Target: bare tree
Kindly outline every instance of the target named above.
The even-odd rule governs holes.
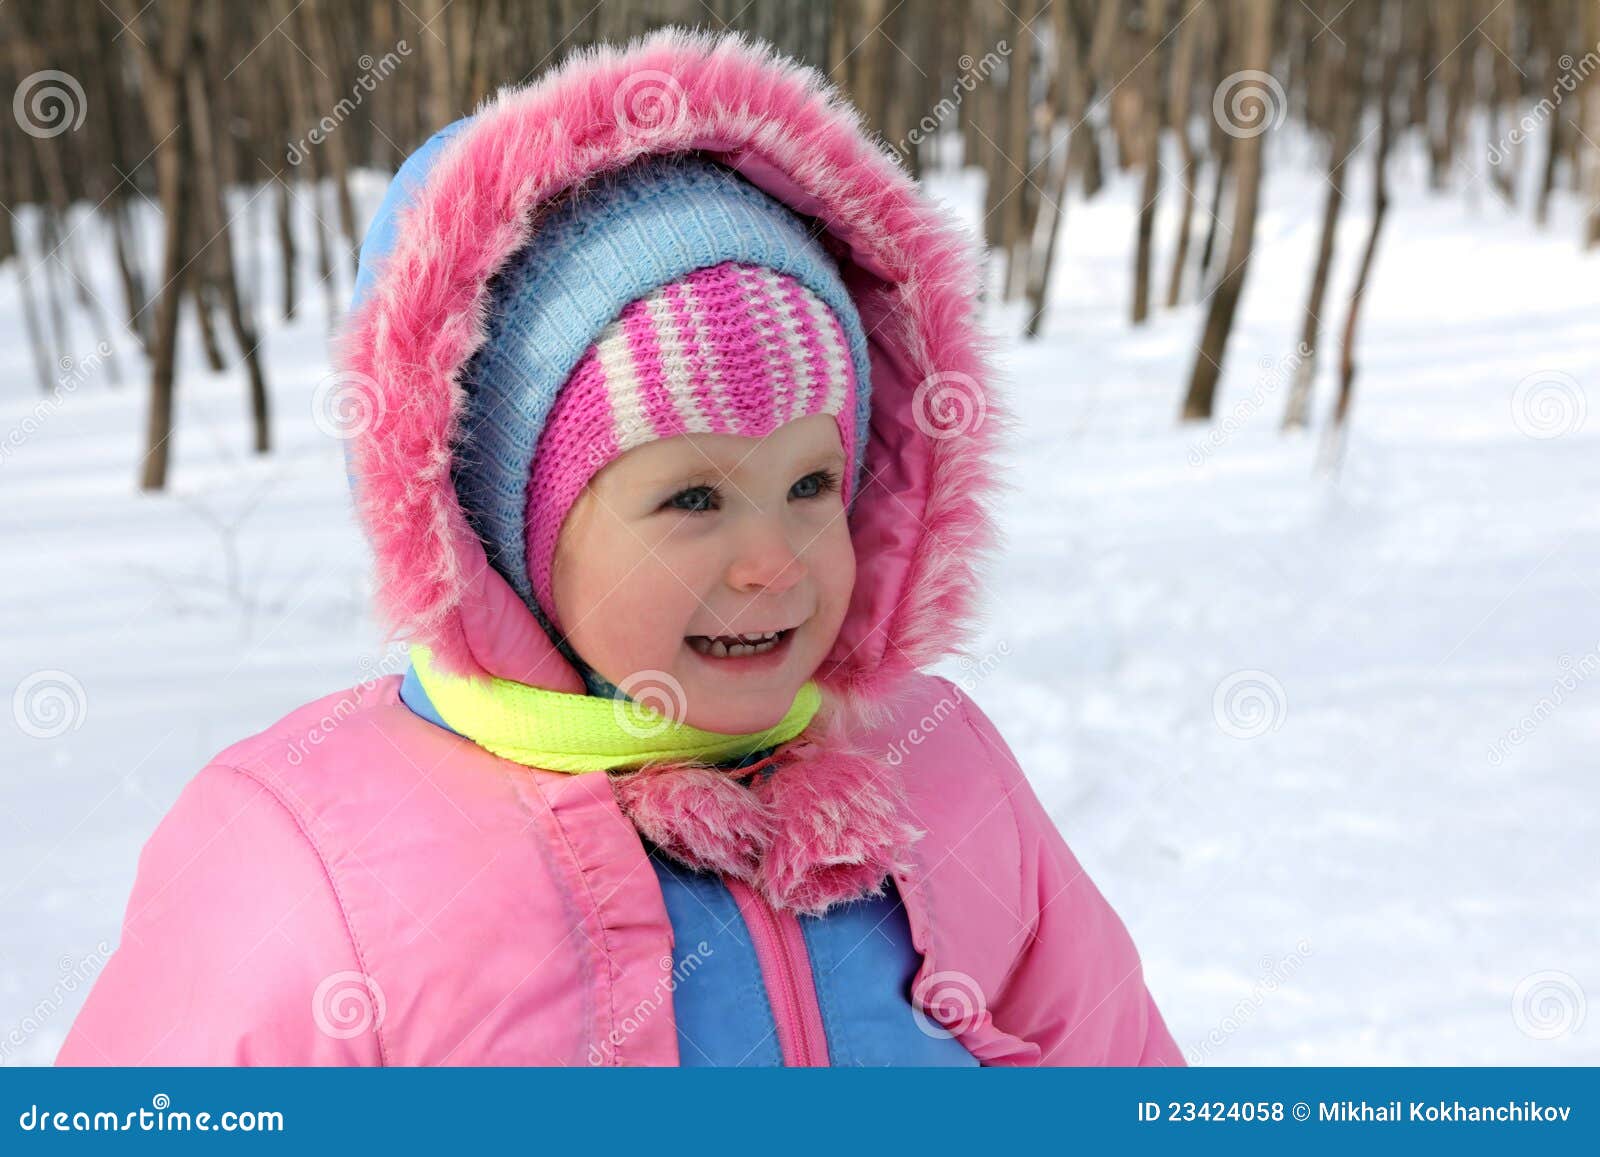
[[[1326,185],[1318,248],[1305,308],[1299,349],[1283,423],[1285,430],[1306,426],[1318,358],[1321,316],[1334,254],[1336,236],[1344,200],[1344,169],[1354,144],[1362,108],[1362,82],[1369,39],[1359,34],[1371,21],[1367,6],[1359,0],[1353,0],[1335,20],[1322,55],[1320,97],[1331,110],[1332,127]],[[1343,59],[1331,60],[1337,50]]]
[[[1232,145],[1235,155],[1236,187],[1234,220],[1226,267],[1212,297],[1181,415],[1184,420],[1209,419],[1226,349],[1251,256],[1261,181],[1261,149],[1264,126],[1236,127]],[[1244,72],[1266,73],[1271,63],[1273,9],[1268,0],[1236,0],[1232,6],[1241,29],[1240,62]],[[1270,119],[1274,110],[1269,106],[1259,110],[1262,117]],[[1256,98],[1265,102],[1265,97],[1258,92]]]
[[[188,135],[183,116],[183,76],[192,63],[192,0],[164,0],[146,8],[143,16],[132,0],[119,0],[124,23],[130,27],[141,72],[144,106],[152,137],[156,140],[156,172],[165,233],[160,284],[155,301],[154,341],[151,393],[140,485],[145,490],[162,490],[167,479],[172,420],[179,306],[185,289],[184,219],[191,197]],[[159,28],[150,28],[152,13],[159,19]]]
[[[1372,220],[1346,314],[1342,335],[1339,391],[1331,420],[1326,428],[1321,455],[1321,468],[1329,472],[1336,471],[1342,458],[1357,369],[1355,345],[1361,308],[1370,279],[1389,202],[1386,174],[1387,162],[1393,139],[1393,118],[1391,100],[1399,64],[1398,33],[1399,11],[1395,0],[1385,3],[1381,74],[1377,94],[1379,125],[1374,167]]]

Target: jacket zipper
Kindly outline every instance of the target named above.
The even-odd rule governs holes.
[[[784,1064],[792,1067],[827,1066],[826,1044],[820,1031],[821,1017],[802,933],[794,913],[777,911],[745,883],[729,877],[725,882],[732,893],[749,930],[772,1008]]]

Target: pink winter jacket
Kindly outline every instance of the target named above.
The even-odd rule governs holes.
[[[895,878],[920,961],[911,999],[985,1064],[1182,1064],[1123,924],[1074,859],[1001,736],[963,689],[922,669],[960,650],[973,624],[982,558],[993,549],[994,450],[1006,420],[976,321],[977,258],[968,241],[883,152],[817,74],[742,38],[665,29],[625,49],[582,53],[534,86],[510,91],[442,134],[426,165],[407,162],[391,188],[395,235],[363,247],[364,290],[339,339],[339,372],[365,392],[366,415],[348,444],[359,516],[375,548],[380,609],[397,634],[428,644],[441,668],[581,693],[583,682],[487,558],[457,502],[449,464],[462,404],[454,377],[481,342],[487,279],[520,247],[536,242],[537,207],[574,185],[645,154],[694,150],[709,155],[823,226],[870,336],[873,409],[864,483],[849,517],[859,574],[851,610],[818,679],[865,748],[891,753],[908,820],[924,832]],[[62,1064],[675,1065],[679,1059],[671,1008],[672,926],[644,847],[604,773],[562,774],[517,766],[420,717],[400,700],[396,675],[316,700],[220,754],[192,780],[143,851],[118,948],[96,982],[57,1059]]]

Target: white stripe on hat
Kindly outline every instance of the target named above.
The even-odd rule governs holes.
[[[784,356],[789,342],[781,328],[781,320],[771,317],[778,303],[771,288],[772,271],[763,266],[753,267],[741,265],[736,268],[736,279],[745,301],[747,323],[757,342],[766,364],[771,388],[765,395],[772,406],[763,416],[767,426],[774,429],[786,421],[785,413],[794,407],[787,398],[793,379],[794,368],[791,360],[786,362]]]
[[[724,420],[725,428],[737,433],[738,425],[721,362],[720,352],[711,331],[707,304],[700,295],[695,280],[685,280],[680,283],[700,360],[695,370],[705,378],[706,389]],[[686,389],[685,403],[703,409],[694,392],[694,384],[691,380]],[[707,430],[711,429],[708,421]]]
[[[786,368],[794,380],[794,393],[789,405],[777,404],[780,422],[788,422],[808,412],[812,405],[817,385],[805,339],[804,327],[800,316],[786,291],[785,278],[769,268],[762,268],[761,273],[777,315],[783,345],[788,361]],[[803,296],[805,287],[799,286]]]
[[[660,353],[665,388],[673,405],[681,427],[685,433],[713,433],[712,422],[695,395],[695,380],[688,352],[688,342],[679,330],[674,305],[664,286],[646,298],[646,308]],[[699,350],[703,354],[710,348],[696,315],[694,296],[683,282],[677,282],[677,289],[687,307]],[[716,397],[718,383],[714,367],[707,365],[700,369],[711,375],[712,397]]]
[[[842,330],[834,313],[820,297],[802,285],[801,296],[820,336],[828,382],[828,393],[822,411],[837,415],[843,410],[848,400],[847,388],[852,364],[844,344]]]
[[[642,406],[642,398],[628,340],[619,318],[607,325],[595,343],[595,349],[610,410],[613,436],[619,454],[654,438],[654,433]]]

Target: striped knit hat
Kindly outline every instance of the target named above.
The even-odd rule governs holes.
[[[865,447],[871,394],[865,334],[836,262],[809,232],[802,218],[730,170],[695,155],[642,160],[555,203],[535,225],[534,239],[494,278],[487,339],[463,374],[469,402],[454,467],[457,491],[490,559],[559,643],[562,631],[551,594],[551,569],[562,520],[590,477],[619,455],[654,439],[692,433],[727,433],[759,438],[798,418],[824,413],[835,417],[846,454],[843,500],[853,502]]]

